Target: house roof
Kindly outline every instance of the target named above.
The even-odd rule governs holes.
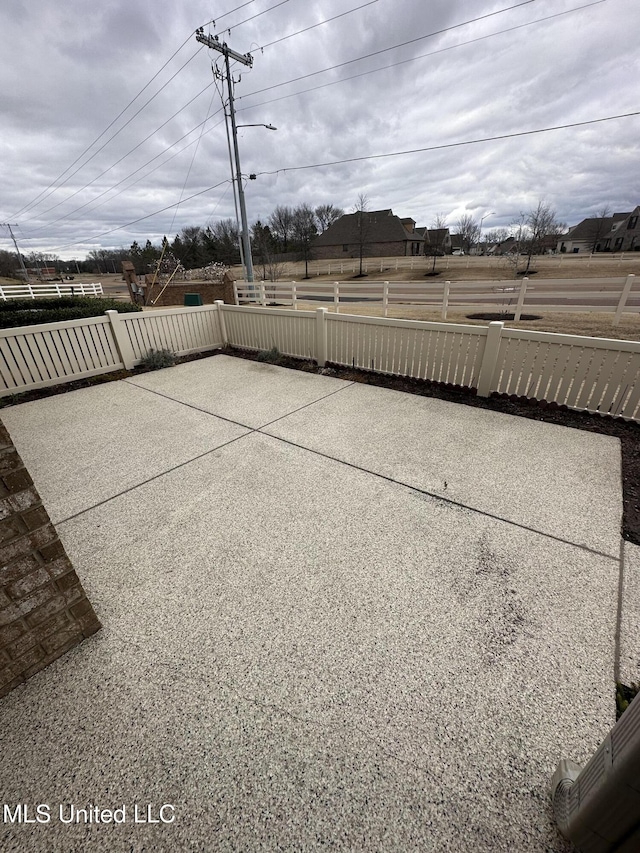
[[[377,211],[363,212],[363,219],[366,243],[411,241],[422,240],[422,236],[417,229],[412,232],[407,231],[399,217],[393,214],[391,208]],[[344,214],[325,231],[315,239],[315,246],[330,246],[353,243],[358,243],[360,239],[360,213]]]
[[[446,228],[434,229],[426,229],[425,238],[427,242],[431,245],[439,246],[443,244],[449,234],[449,229],[445,227]]]
[[[567,233],[558,238],[560,240],[587,240],[592,239],[596,235],[601,238],[610,232],[614,224],[627,218],[631,213],[614,213],[614,215],[609,217],[598,217],[585,219],[576,225],[569,229]]]

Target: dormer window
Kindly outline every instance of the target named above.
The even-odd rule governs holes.
[[[635,229],[637,225],[638,219],[638,215],[633,215],[635,216],[631,216],[628,222],[627,229],[630,230]]]

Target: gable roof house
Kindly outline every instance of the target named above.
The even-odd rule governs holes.
[[[578,225],[574,226],[565,234],[558,238],[556,250],[562,253],[587,253],[605,251],[623,251],[612,247],[616,240],[614,234],[620,227],[633,214],[627,213],[616,213],[609,217],[588,218],[581,221]]]
[[[452,241],[450,232],[448,227],[436,229],[423,229],[425,240],[425,254],[429,255],[435,252],[441,251],[446,254],[450,254],[452,250]]]
[[[377,211],[363,212],[362,217],[362,227],[360,227],[360,213],[344,214],[313,241],[314,256],[318,259],[353,258],[360,257],[361,243],[364,257],[409,256],[422,254],[424,243],[424,229],[416,229],[414,220],[410,218],[401,218],[393,214],[391,208]]]
[[[614,223],[609,233],[605,235],[603,242],[602,251],[620,252],[635,251],[640,251],[640,206],[636,206],[632,212],[625,215],[625,218],[620,221]]]

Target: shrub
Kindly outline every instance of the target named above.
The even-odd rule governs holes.
[[[282,356],[278,348],[274,346],[268,351],[264,350],[257,353],[256,357],[256,361],[272,363],[276,364],[280,361]]]
[[[102,299],[90,297],[55,297],[36,299],[21,299],[0,301],[0,328],[10,328],[100,316],[107,310],[115,310],[121,313],[128,313],[142,311],[141,307],[133,304],[107,298]]]
[[[172,351],[165,349],[156,350],[151,348],[140,363],[140,367],[150,370],[157,370],[173,366],[176,361],[176,356]]]

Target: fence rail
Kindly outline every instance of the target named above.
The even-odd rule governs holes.
[[[284,282],[234,283],[235,304],[289,305],[296,309],[300,302],[318,301],[332,303],[338,313],[341,305],[351,302],[374,302],[382,305],[383,316],[387,318],[389,305],[414,304],[440,309],[443,321],[451,309],[495,311],[514,314],[514,320],[518,321],[525,310],[551,311],[600,312],[613,313],[613,325],[617,325],[623,312],[640,314],[640,293],[633,291],[635,276],[631,274],[617,278],[543,279],[533,282],[527,277],[517,281],[498,281],[392,282],[388,281],[316,283]]]
[[[10,299],[27,298],[35,299],[44,297],[61,296],[99,296],[103,295],[102,283],[85,283],[61,284],[54,282],[38,284],[0,285],[0,299],[6,301]]]
[[[218,304],[126,314],[109,311],[100,317],[0,331],[0,397],[137,365],[150,349],[168,348],[179,354],[216,349],[226,344],[254,350],[278,349],[283,354],[315,360],[321,367],[329,363],[474,388],[481,397],[497,391],[566,405],[571,408],[640,421],[640,342],[611,340],[506,328],[500,321],[484,326],[402,320],[332,313],[322,306],[313,311]]]

